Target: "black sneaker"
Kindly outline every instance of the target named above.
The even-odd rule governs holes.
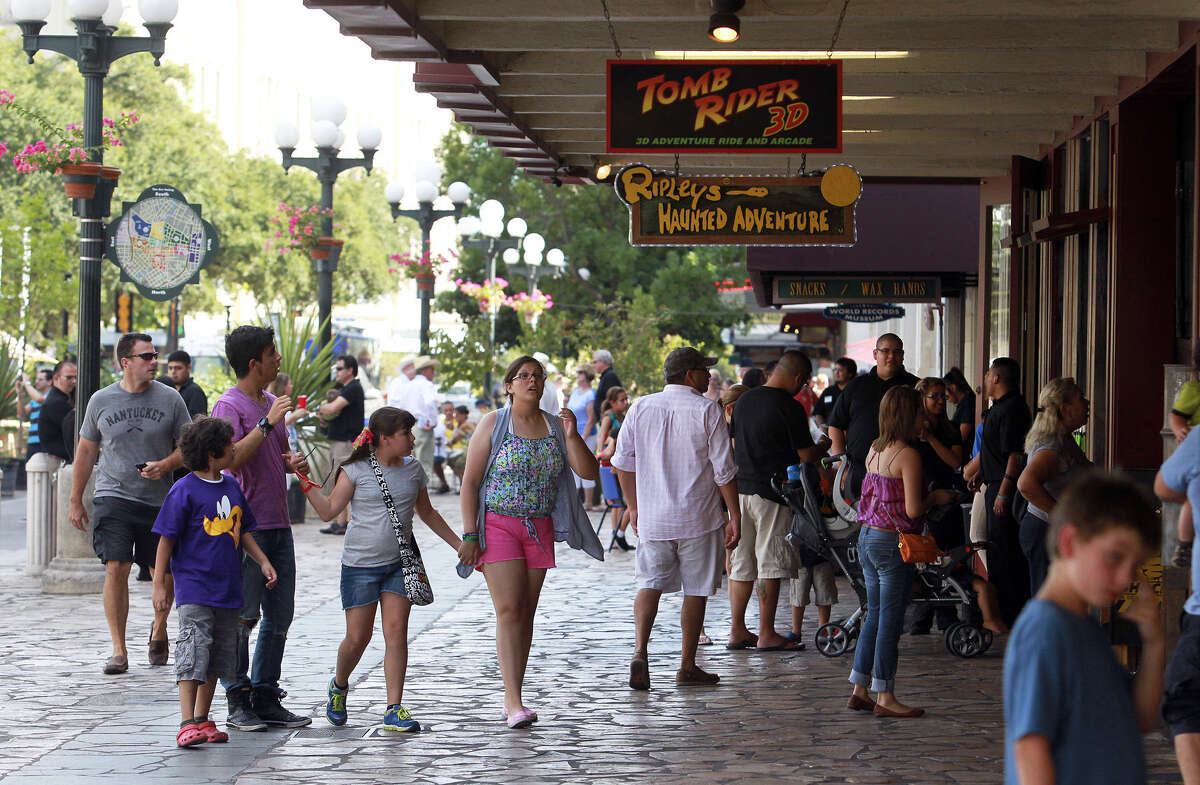
[[[251,709],[251,690],[248,686],[227,692],[228,704],[228,715],[226,723],[228,728],[239,731],[258,731],[267,729],[267,724]]]
[[[324,534],[343,535],[346,533],[347,526],[334,521],[327,526],[320,529],[319,531]]]
[[[264,722],[271,727],[297,728],[309,725],[312,721],[311,717],[305,717],[297,715],[287,710],[281,705],[279,691],[269,688],[254,688],[251,704],[254,712]]]

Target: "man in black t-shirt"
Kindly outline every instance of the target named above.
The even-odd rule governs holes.
[[[327,487],[332,488],[337,469],[353,452],[353,442],[364,428],[364,402],[365,396],[361,383],[357,380],[358,362],[351,354],[339,356],[334,367],[336,381],[342,385],[337,398],[319,407],[318,414],[326,418],[333,416],[328,425],[328,436],[331,448],[330,457],[331,473]],[[324,533],[345,534],[350,510],[348,506],[329,526],[320,530]]]
[[[58,457],[69,463],[73,461],[74,424],[72,419],[69,429],[66,426],[68,415],[74,408],[73,397],[77,382],[78,371],[76,365],[68,361],[61,361],[54,368],[51,387],[42,406],[39,418],[39,435],[42,450]]]
[[[988,518],[987,539],[993,546],[988,553],[989,580],[996,586],[998,603],[1004,622],[1011,627],[1030,593],[1028,563],[1019,543],[1019,525],[1012,515],[1012,503],[1024,457],[1024,441],[1032,423],[1028,405],[1020,392],[1020,366],[1010,358],[996,358],[985,377],[985,393],[994,402],[985,414],[980,453],[964,468],[964,476],[974,488],[980,483],[986,484],[985,503]]]
[[[820,426],[824,428],[835,407],[836,402],[847,385],[857,374],[857,363],[849,357],[842,357],[837,360],[833,368],[833,381],[819,397],[812,411],[814,421]]]
[[[901,339],[893,333],[886,333],[877,340],[874,357],[877,364],[869,373],[851,380],[839,397],[829,420],[829,434],[832,441],[831,454],[847,454],[850,462],[850,489],[855,499],[860,495],[862,482],[865,475],[865,460],[871,444],[879,435],[878,424],[879,408],[883,395],[894,386],[915,386],[918,379],[903,368],[904,349]]]
[[[785,474],[788,465],[817,460],[829,450],[826,436],[815,446],[810,433],[806,411],[793,397],[807,383],[811,373],[811,361],[802,352],[791,350],[784,353],[766,383],[745,392],[735,404],[732,421],[739,501],[742,518],[742,537],[730,556],[729,589],[732,620],[729,647],[767,650],[802,649],[804,645],[781,636],[774,628],[781,579],[798,577],[797,559],[786,539],[792,516],[786,501],[773,490],[771,479]],[[745,611],[757,578],[760,628],[757,638],[745,627]]]

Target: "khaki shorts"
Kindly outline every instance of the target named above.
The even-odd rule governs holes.
[[[810,604],[810,597],[815,588],[815,604],[819,606],[830,606],[838,603],[838,594],[834,574],[833,564],[829,562],[823,562],[808,568],[801,567],[797,578],[790,581],[789,593],[790,597],[790,604],[794,607],[802,608]]]
[[[730,558],[730,580],[752,582],[758,579],[771,579],[796,578],[798,574],[798,562],[795,552],[785,539],[791,527],[792,514],[789,508],[754,494],[739,494],[741,517],[741,537]]]
[[[719,588],[724,560],[724,526],[695,538],[655,541],[639,540],[635,554],[635,577],[639,589],[652,589],[668,593],[682,591],[687,596],[714,596]]]
[[[330,441],[330,458],[332,469],[329,485],[331,488],[335,483],[335,479],[337,474],[337,470],[346,459],[350,457],[354,449],[353,441]]]

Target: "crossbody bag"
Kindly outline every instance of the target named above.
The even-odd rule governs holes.
[[[409,599],[414,605],[423,606],[431,604],[434,598],[432,588],[427,576],[419,549],[413,536],[404,532],[389,489],[373,450],[369,454],[369,462],[377,481],[395,533],[399,546],[405,591]]]

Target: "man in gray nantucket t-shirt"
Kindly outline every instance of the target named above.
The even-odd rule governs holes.
[[[93,517],[93,549],[106,567],[104,595],[105,612],[112,637],[113,653],[103,668],[106,674],[119,674],[129,669],[124,628],[129,606],[128,575],[133,561],[153,569],[158,537],[150,530],[172,483],[173,471],[182,464],[176,444],[182,428],[192,420],[178,391],[153,380],[157,370],[157,354],[149,336],[142,334],[123,335],[116,347],[123,378],[90,397],[80,431],[70,501],[70,520],[75,527],[86,532],[89,520],[83,504],[83,494],[95,467],[96,474]],[[169,648],[166,627],[168,611],[157,612],[150,632],[149,659],[151,665],[166,665]]]

